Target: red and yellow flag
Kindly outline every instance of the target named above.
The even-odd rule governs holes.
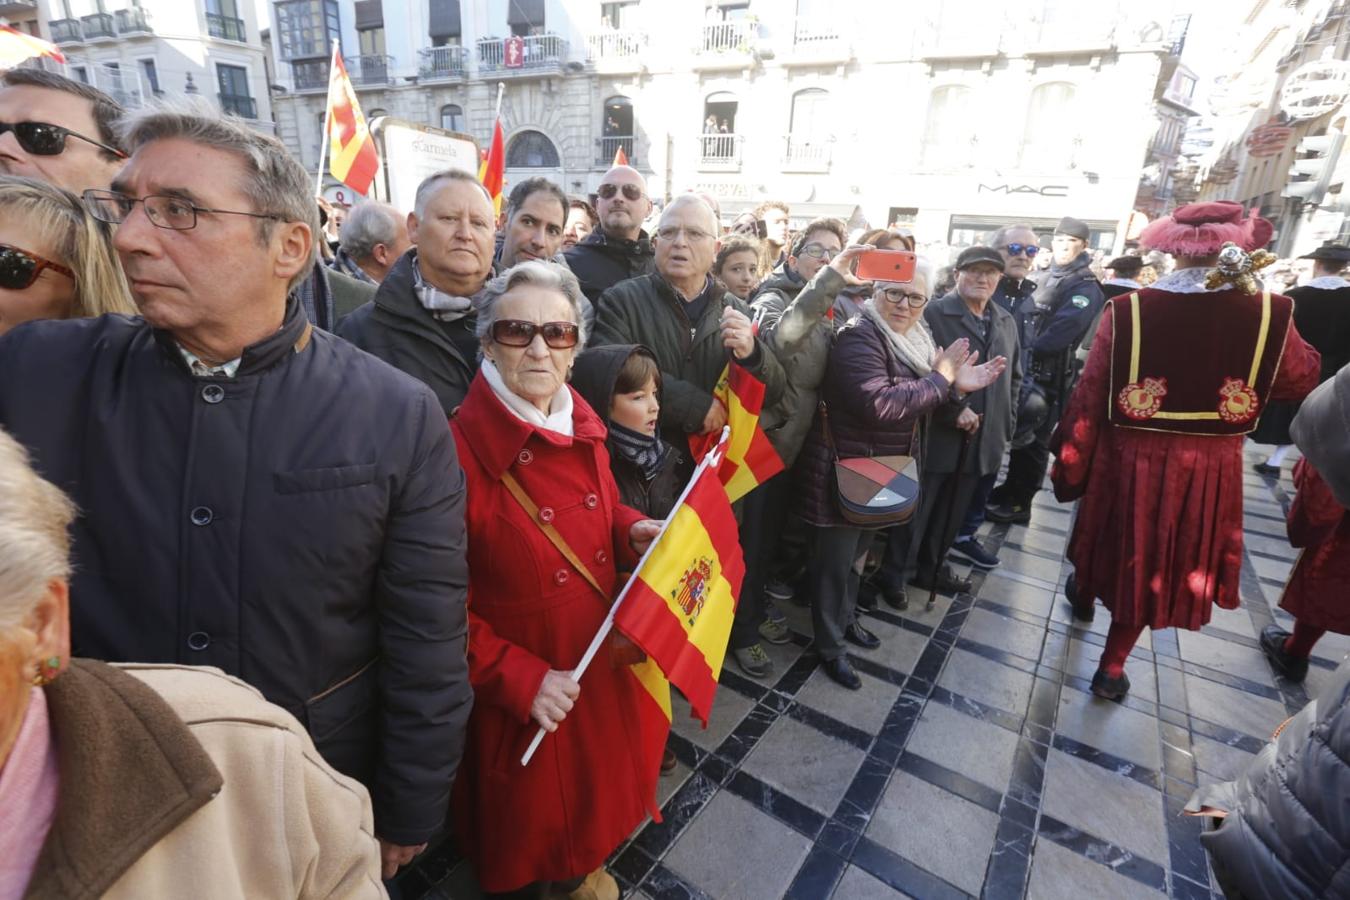
[[[637,677],[670,717],[668,679],[687,697],[694,713],[706,727],[723,662],[744,570],[737,525],[714,463],[698,470],[698,476],[670,517],[656,544],[649,550],[615,614],[615,625],[648,655],[649,661],[633,668]],[[724,448],[710,451],[719,455]]]
[[[727,424],[731,430],[725,457],[718,470],[729,499],[733,503],[758,486],[784,469],[783,463],[759,424],[766,386],[740,365],[729,362],[712,393],[727,409]],[[718,434],[690,435],[690,446],[695,460],[701,459],[716,442]]]
[[[612,166],[627,166],[629,162],[623,147],[622,143],[620,143],[616,150]]]
[[[379,159],[375,144],[361,110],[338,48],[335,44],[330,71],[327,117],[329,141],[329,169],[333,176],[359,194],[367,194],[379,168]]]
[[[496,121],[490,147],[480,166],[479,179],[493,199],[495,215],[500,216],[503,201],[504,181],[504,134],[500,117]]]
[[[59,63],[66,63],[66,58],[54,44],[21,31],[8,25],[0,24],[0,68],[14,67],[31,58],[45,56]]]

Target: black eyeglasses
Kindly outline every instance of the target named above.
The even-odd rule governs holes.
[[[637,185],[629,183],[621,186],[608,183],[600,185],[597,189],[598,196],[602,199],[608,200],[613,198],[621,189],[625,198],[631,201],[636,201],[642,198],[644,194],[643,189]]]
[[[196,226],[199,213],[229,214],[284,221],[286,217],[275,213],[258,213],[196,206],[184,198],[170,195],[152,195],[141,198],[135,198],[116,191],[85,190],[82,195],[87,209],[96,219],[111,224],[120,224],[127,218],[137,203],[143,204],[149,221],[157,227],[174,230],[190,230]]]
[[[547,347],[555,349],[568,349],[576,346],[579,340],[579,328],[576,324],[568,322],[550,322],[541,324],[520,320],[504,319],[493,322],[490,331],[493,341],[504,346],[517,347],[528,347],[533,341],[536,334],[541,334]]]
[[[836,256],[838,251],[831,251],[823,246],[816,243],[811,243],[802,247],[800,251],[795,255],[830,261]]]
[[[0,244],[0,288],[11,290],[22,290],[32,286],[44,269],[50,269],[74,279],[74,273],[70,268],[24,250],[8,245]]]
[[[924,294],[916,292],[908,292],[898,288],[884,288],[879,292],[882,299],[889,304],[896,307],[906,304],[911,308],[917,309],[925,306],[929,298]]]
[[[1006,250],[1010,256],[1016,256],[1024,253],[1029,259],[1035,257],[1040,250],[1039,246],[1035,244],[1010,243],[1006,245]]]
[[[111,153],[122,159],[127,158],[127,154],[116,148],[63,127],[48,123],[31,121],[24,121],[14,123],[0,122],[0,135],[12,131],[20,147],[27,153],[43,156],[54,156],[64,152],[66,136],[75,137]]]

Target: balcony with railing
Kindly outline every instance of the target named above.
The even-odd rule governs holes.
[[[1026,42],[1025,53],[1029,56],[1038,56],[1101,53],[1113,50],[1116,43],[1116,21],[1109,11],[1106,15],[1078,16],[1060,18],[1039,22],[1025,22],[1023,28]]]
[[[256,102],[253,98],[246,96],[226,94],[219,94],[218,98],[222,109],[225,113],[236,115],[242,118],[251,120],[257,118]]]
[[[596,165],[608,167],[613,163],[618,151],[622,149],[630,165],[635,165],[638,161],[636,153],[636,136],[626,135],[628,136],[610,136],[597,139]]]
[[[534,75],[557,72],[561,70],[566,61],[568,42],[558,34],[545,34],[525,36],[518,39],[484,38],[477,41],[479,71],[494,73],[494,77],[503,77],[515,74]]]
[[[422,49],[419,53],[420,62],[419,71],[420,76],[423,80],[464,78],[467,73],[469,52],[468,48],[459,46],[441,46]]]
[[[384,86],[391,83],[391,75],[394,65],[394,57],[386,55],[364,55],[352,57],[346,57],[345,61],[349,76],[353,84],[358,87]]]
[[[150,26],[146,10],[141,8],[129,8],[115,11],[117,33],[127,35],[141,33],[152,33],[153,29]]]
[[[648,35],[646,31],[626,30],[609,30],[603,32],[587,35],[587,60],[596,71],[606,73],[636,72],[644,68],[644,59],[648,43]]]
[[[326,91],[329,85],[329,72],[326,64],[315,65],[310,63],[293,63],[292,68],[292,80],[294,88],[297,92]]]
[[[781,166],[784,171],[822,173],[830,170],[833,143],[831,139],[805,135],[786,134],[783,138],[783,149]]]
[[[110,14],[104,13],[96,13],[81,17],[81,29],[86,40],[101,38],[111,38],[115,37],[114,17]]]
[[[53,19],[49,21],[48,26],[54,42],[59,44],[66,43],[81,43],[84,39],[79,19],[66,19]]]
[[[797,19],[794,25],[791,51],[784,54],[784,65],[815,65],[847,62],[851,56],[851,50],[836,22],[818,17],[803,17]]]
[[[741,135],[725,133],[703,133],[696,138],[699,150],[700,168],[706,171],[738,171],[741,164],[742,143],[744,139]]]
[[[209,12],[206,14],[208,33],[211,37],[242,42],[246,41],[246,32],[244,19]]]
[[[752,50],[758,34],[757,23],[746,20],[732,20],[703,25],[701,29],[701,39],[692,61],[693,68],[699,69],[740,68],[749,65],[753,59]]]
[[[139,73],[133,69],[94,63],[88,69],[89,83],[111,96],[124,108],[131,109],[140,107],[143,103],[143,92]]]
[[[36,0],[0,0],[0,15],[13,16],[20,16],[33,13],[37,11],[37,4]]]

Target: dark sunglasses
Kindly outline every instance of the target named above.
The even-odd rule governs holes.
[[[643,197],[643,189],[637,185],[629,183],[621,186],[607,183],[600,185],[597,189],[597,193],[600,198],[607,200],[611,199],[622,189],[624,197],[630,201],[637,201]]]
[[[111,153],[122,159],[127,158],[127,154],[116,148],[63,127],[48,123],[28,121],[14,123],[0,122],[0,135],[12,131],[20,147],[26,152],[34,155],[53,156],[61,154],[65,148],[65,141],[68,136],[77,138]]]
[[[547,346],[554,349],[568,349],[576,346],[579,340],[579,329],[577,325],[569,322],[550,322],[539,325],[528,321],[504,319],[495,321],[491,327],[490,333],[494,342],[505,346],[516,347],[528,347],[533,341],[536,334],[541,334]]]
[[[1033,244],[1010,243],[1005,246],[1007,251],[1010,256],[1016,256],[1024,253],[1029,258],[1034,258],[1040,250],[1040,246]]]
[[[16,247],[0,244],[0,288],[12,290],[22,290],[31,286],[36,280],[44,269],[50,269],[74,279],[74,272],[67,267]]]

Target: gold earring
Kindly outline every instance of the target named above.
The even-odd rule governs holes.
[[[45,662],[45,667],[43,663],[39,663],[36,673],[32,680],[32,684],[38,687],[42,687],[48,684],[52,681],[59,670],[60,666],[60,656],[51,656]]]

